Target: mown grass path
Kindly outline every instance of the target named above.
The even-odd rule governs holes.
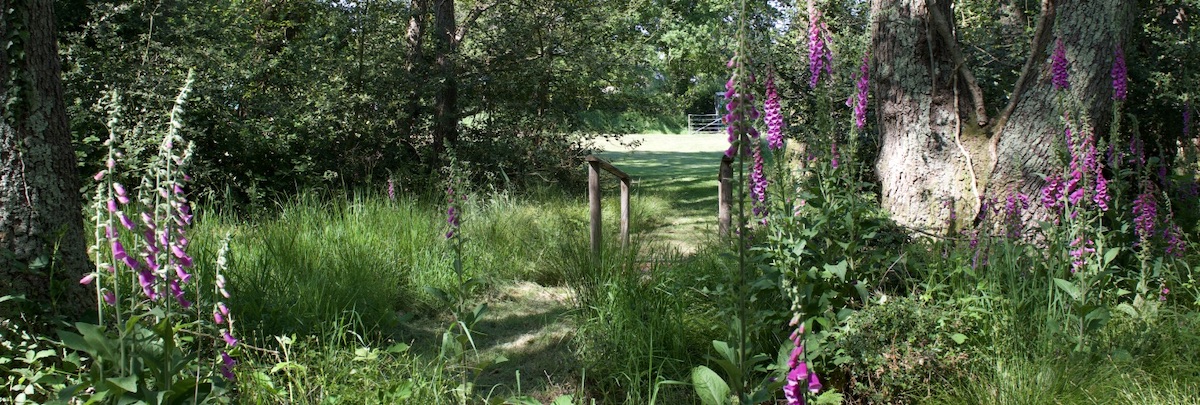
[[[717,203],[717,175],[720,159],[729,143],[723,134],[635,135],[626,136],[621,142],[611,141],[600,142],[597,146],[602,152],[596,153],[633,177],[633,194],[646,199],[657,197],[670,203],[668,215],[659,222],[660,226],[650,230],[633,230],[645,233],[646,240],[656,243],[665,243],[685,254],[693,252],[699,243],[712,237],[716,227]]]
[[[506,285],[498,285],[482,299],[489,304],[489,312],[478,325],[473,338],[481,360],[503,356],[509,360],[485,370],[476,383],[476,389],[500,395],[515,395],[519,383],[521,393],[547,401],[561,394],[577,394],[587,391],[586,382],[570,345],[575,327],[569,314],[574,307],[573,292],[567,286],[543,286],[527,280]],[[728,143],[722,134],[699,135],[627,135],[621,142],[607,141],[598,143],[596,153],[633,177],[633,204],[667,204],[666,214],[652,220],[649,229],[632,229],[645,241],[651,242],[655,249],[670,248],[687,255],[714,234],[716,228],[718,163]],[[436,353],[441,333],[449,322],[447,317],[413,322],[404,333],[419,352]],[[607,175],[602,181],[607,198],[612,198],[617,182]]]

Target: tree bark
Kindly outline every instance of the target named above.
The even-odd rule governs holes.
[[[1055,31],[1065,45],[1070,75],[1070,87],[1063,98],[1079,102],[1084,116],[1070,117],[1074,122],[1087,124],[1094,130],[1098,139],[1107,139],[1111,119],[1112,95],[1110,71],[1116,46],[1126,41],[1132,28],[1133,4],[1131,0],[1058,0],[1055,7],[1058,13]],[[1037,197],[1045,183],[1042,176],[1052,173],[1062,164],[1055,156],[1056,150],[1066,150],[1062,112],[1056,100],[1058,96],[1051,83],[1051,68],[1046,58],[1034,58],[1042,62],[1036,65],[1038,74],[1027,90],[1021,94],[1007,123],[995,136],[997,160],[985,194],[998,199],[1015,192]],[[1026,214],[1026,219],[1044,218],[1047,212],[1036,203]]]
[[[880,111],[881,151],[876,168],[881,184],[882,204],[899,224],[927,231],[945,231],[951,209],[960,221],[969,220],[977,215],[981,197],[1000,199],[1017,192],[1036,197],[1044,183],[1042,176],[1059,169],[1055,153],[1064,146],[1062,113],[1056,92],[1051,86],[1050,67],[1037,42],[1012,97],[1017,99],[994,123],[992,140],[982,140],[982,135],[966,139],[965,117],[969,117],[971,104],[953,71],[960,68],[947,44],[956,40],[942,37],[928,10],[935,6],[942,16],[952,16],[947,0],[872,0],[872,49],[875,86]],[[1078,104],[1085,117],[1071,117],[1077,122],[1086,121],[1099,137],[1106,137],[1111,106],[1110,70],[1116,45],[1126,40],[1132,27],[1132,0],[1047,0],[1048,21],[1055,21],[1053,32],[1064,42],[1070,64],[1071,90],[1062,98]],[[1043,218],[1045,211],[1035,206],[1026,211],[1026,220]],[[981,152],[988,145],[994,147],[994,159]],[[975,147],[962,147],[966,141]]]
[[[435,57],[435,63],[438,74],[438,83],[435,99],[434,114],[435,114],[433,147],[435,155],[433,159],[437,161],[448,145],[454,145],[458,140],[457,77],[456,67],[454,61],[456,50],[458,29],[456,21],[454,0],[433,0],[436,2],[434,15]]]
[[[949,1],[927,2],[923,0],[873,0],[872,61],[880,117],[881,149],[875,168],[881,185],[882,206],[889,211],[898,223],[919,229],[938,230],[946,227],[950,207],[961,207],[972,204],[970,166],[956,144],[959,126],[958,95],[955,89],[958,67],[937,30],[930,25],[929,7],[939,7],[943,15],[950,15]]]
[[[0,124],[0,294],[23,294],[31,301],[46,304],[56,312],[72,316],[93,313],[95,306],[94,294],[77,282],[90,269],[85,243],[79,179],[64,106],[60,64],[55,34],[52,0],[0,0],[0,33],[12,41],[9,47],[0,50],[0,103],[3,107],[3,120]],[[39,269],[27,269],[26,265],[49,258],[49,266]]]

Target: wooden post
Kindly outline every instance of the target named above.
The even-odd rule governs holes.
[[[733,169],[732,167],[733,159],[727,156],[722,156],[719,170],[718,203],[719,201],[718,214],[718,222],[719,232],[722,236],[726,237],[730,236],[731,220],[732,191]]]
[[[630,209],[630,178],[621,178],[621,212],[620,233],[622,249],[627,249],[629,246]]]
[[[589,160],[589,192],[590,214],[590,237],[592,256],[594,265],[598,265],[601,252],[601,247],[602,234],[601,230],[602,222],[601,191],[599,175],[599,166],[598,162]]]
[[[719,205],[718,210],[718,229],[721,237],[730,237],[733,169],[732,167],[733,159],[727,156],[723,156],[720,163],[719,172],[718,201]]]

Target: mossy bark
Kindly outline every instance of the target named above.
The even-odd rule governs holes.
[[[1077,124],[1086,123],[1096,132],[1097,139],[1108,139],[1112,105],[1111,70],[1116,46],[1127,40],[1132,26],[1133,4],[1130,0],[1061,0],[1056,2],[1058,13],[1054,33],[1064,44],[1070,72],[1070,88],[1063,94],[1057,94],[1051,83],[1051,65],[1044,59],[1038,66],[1038,77],[1020,97],[1009,121],[997,134],[996,163],[986,193],[989,197],[1001,199],[1012,193],[1021,193],[1034,197],[1039,196],[1044,183],[1043,176],[1057,171],[1065,162],[1060,162],[1056,154],[1066,150],[1063,103],[1076,104],[1081,108],[1070,119]],[[1026,212],[1026,220],[1044,218],[1047,214],[1039,203]]]
[[[95,306],[94,294],[77,282],[90,268],[85,245],[79,177],[75,174],[76,162],[65,112],[55,31],[54,6],[52,0],[0,0],[0,12],[4,13],[0,32],[12,46],[0,50],[0,97],[4,118],[0,125],[0,295],[25,295],[29,300],[45,304],[54,311],[71,316],[93,313]],[[26,266],[49,258],[48,266],[30,270]],[[7,315],[1,307],[0,316]]]
[[[943,15],[950,15],[949,2],[928,2],[924,0],[873,0],[872,63],[875,93],[880,113],[881,148],[875,171],[881,184],[881,203],[899,224],[925,230],[942,231],[947,228],[951,211],[975,204],[971,186],[970,167],[956,141],[961,123],[958,110],[959,103],[968,108],[971,103],[960,103],[961,94],[956,91],[956,66],[937,31],[929,25],[929,7],[941,7]]]

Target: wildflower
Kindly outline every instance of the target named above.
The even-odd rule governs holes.
[[[395,184],[393,178],[389,178],[387,182],[387,194],[389,201],[395,201]]]
[[[1185,252],[1187,244],[1181,238],[1182,230],[1178,224],[1172,224],[1164,230],[1164,238],[1166,246],[1165,251],[1166,255],[1172,255],[1176,257],[1182,257]]]
[[[869,81],[869,56],[865,56],[862,64],[860,68],[860,74],[857,80],[856,85],[857,89],[856,98],[854,105],[854,110],[855,124],[858,129],[862,129],[865,125],[866,117],[866,111],[868,99]]]
[[[1069,250],[1069,254],[1075,259],[1072,262],[1072,273],[1080,271],[1086,263],[1086,256],[1095,253],[1094,242],[1090,239],[1084,240],[1081,235],[1071,242],[1070,246],[1076,249]]]
[[[236,380],[236,376],[233,372],[233,368],[237,363],[227,352],[221,351],[222,363],[219,368],[221,373],[227,380],[232,381]]]
[[[155,275],[148,270],[143,270],[138,273],[139,284],[142,288],[144,294],[151,300],[157,300],[158,296],[153,287],[155,280]]]
[[[116,298],[114,294],[110,291],[106,291],[103,295],[103,298],[104,302],[111,306],[115,306],[116,304]]]
[[[99,181],[104,178],[107,172],[107,170],[101,170],[94,175],[93,178],[95,181]]]
[[[839,154],[837,150],[837,145],[836,141],[831,144],[831,167],[836,170],[839,166],[838,157],[839,159]]]
[[[214,322],[219,325],[224,324],[225,320],[222,314],[217,310],[213,310],[212,314],[213,316]]]
[[[1004,220],[1006,225],[1007,231],[1006,235],[1012,239],[1017,239],[1021,237],[1023,230],[1022,219],[1023,211],[1028,208],[1030,204],[1028,196],[1022,193],[1014,193],[1007,196],[1003,211],[1005,215]]]
[[[1093,202],[1103,211],[1108,211],[1108,202],[1110,198],[1108,192],[1107,181],[1101,172],[1097,169],[1096,177],[1095,193],[1093,197]]]
[[[1154,194],[1148,190],[1137,196],[1133,203],[1133,211],[1135,228],[1135,232],[1142,241],[1148,240],[1153,231],[1157,214],[1157,202]]]
[[[97,275],[96,273],[89,273],[80,279],[79,283],[82,285],[89,285],[96,279]]]
[[[239,341],[234,337],[231,334],[227,329],[221,329],[221,333],[223,339],[227,345],[232,347],[237,345]]]
[[[780,99],[774,82],[773,71],[768,71],[766,82],[766,99],[764,103],[765,121],[767,128],[767,134],[768,146],[773,150],[778,150],[783,147],[783,121],[780,104]]]
[[[1112,84],[1114,92],[1113,99],[1119,101],[1125,101],[1127,96],[1127,71],[1123,49],[1119,44],[1114,51],[1114,62],[1111,70]]]
[[[1042,195],[1041,202],[1043,206],[1051,209],[1055,209],[1059,207],[1063,191],[1063,185],[1061,177],[1059,174],[1054,174],[1046,178],[1047,184],[1041,189]]]
[[[823,33],[828,30],[827,25],[821,20],[822,12],[815,7],[815,2],[810,1],[808,5],[809,16],[808,39],[808,44],[810,75],[810,88],[815,88],[820,78],[821,72],[824,71],[831,76],[832,54],[825,41]]]
[[[766,196],[768,183],[764,169],[764,161],[761,149],[757,141],[752,150],[754,164],[751,173],[750,186],[751,184],[750,195],[754,205],[753,210],[753,214],[765,218],[766,214]]]
[[[1167,287],[1164,286],[1161,290],[1160,297],[1159,296],[1160,301],[1166,301],[1168,295],[1170,291]]]
[[[1052,58],[1052,81],[1053,85],[1056,90],[1066,90],[1070,86],[1069,81],[1068,62],[1065,53],[1065,47],[1060,37],[1056,40],[1056,44]]]

